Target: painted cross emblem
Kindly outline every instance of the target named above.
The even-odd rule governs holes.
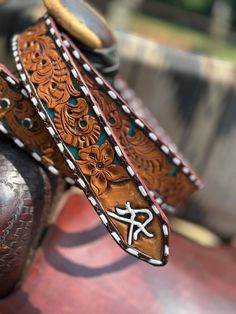
[[[140,233],[142,233],[146,235],[146,236],[150,238],[154,237],[155,236],[151,233],[147,231],[146,226],[153,220],[153,216],[152,212],[148,209],[133,209],[130,204],[131,203],[127,201],[125,209],[117,208],[115,208],[116,212],[117,213],[109,212],[108,211],[109,216],[119,221],[124,222],[130,224],[128,238],[128,245],[132,245],[133,241],[137,240]],[[144,222],[140,222],[137,218],[137,214],[147,214],[147,218]]]

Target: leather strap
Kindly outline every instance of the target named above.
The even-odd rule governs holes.
[[[172,211],[178,205],[200,187],[202,186],[202,182],[197,175],[177,153],[175,148],[172,143],[163,141],[145,121],[139,117],[121,97],[99,74],[89,63],[87,59],[75,45],[67,35],[62,34],[63,41],[72,56],[75,56],[74,60],[76,67],[80,73],[86,85],[92,92],[93,96],[104,115],[109,125],[121,144],[138,174],[144,181],[159,205]]]
[[[130,109],[128,105],[92,66],[66,34],[60,33],[51,17],[46,16],[32,27],[13,40],[13,52],[21,79],[23,85],[2,66],[0,73],[0,94],[1,100],[0,117],[1,121],[0,130],[14,139],[17,145],[27,150],[38,161],[42,162],[51,172],[64,174],[67,181],[82,189],[113,237],[121,247],[129,253],[154,265],[165,265],[169,251],[169,229],[167,220],[159,205],[154,201],[153,194],[160,203],[175,206],[199,187],[201,182],[195,173],[153,131]]]

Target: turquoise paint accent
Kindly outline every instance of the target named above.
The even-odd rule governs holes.
[[[77,104],[77,99],[74,97],[70,97],[69,101],[69,105],[70,104],[74,106],[78,105]]]
[[[89,182],[90,182],[91,177],[87,175],[85,175],[86,180]]]
[[[88,114],[88,116],[94,117],[94,113],[91,111],[89,111]]]
[[[80,91],[80,87],[79,83],[75,80],[73,78],[73,85],[76,90],[77,88],[77,91]]]
[[[105,141],[107,138],[105,134],[106,133],[102,133],[97,143],[97,145],[101,146]]]
[[[112,125],[114,125],[116,121],[115,120],[113,117],[110,117],[108,120],[108,122]]]
[[[170,176],[175,176],[179,171],[179,169],[178,168],[174,168],[170,170],[168,174]]]
[[[47,107],[47,111],[52,121],[53,120],[54,122],[54,110],[52,109],[48,109]]]
[[[46,102],[44,101],[42,101],[42,103],[46,110],[48,114],[52,121],[54,121],[54,110],[53,109],[49,109],[47,106]]]
[[[128,135],[131,137],[133,137],[135,133],[136,128],[134,123],[132,122],[131,121],[129,128]]]
[[[121,164],[119,160],[115,157],[113,161],[114,164]]]
[[[82,127],[86,127],[87,124],[86,121],[81,121],[80,124]]]
[[[77,160],[81,159],[80,158],[80,157],[78,153],[78,148],[72,146],[68,144],[66,145],[69,150],[75,158]]]

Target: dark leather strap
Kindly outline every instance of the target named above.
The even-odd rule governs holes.
[[[13,40],[13,53],[23,86],[2,66],[0,74],[0,95],[1,99],[0,112],[0,130],[12,137],[16,144],[25,149],[37,160],[42,163],[53,173],[62,173],[70,183],[82,189],[113,237],[123,249],[129,253],[154,265],[165,265],[169,251],[169,229],[167,220],[159,205],[175,206],[199,187],[202,183],[197,176],[173,150],[165,143],[131,110],[129,106],[92,66],[66,34],[59,32],[52,18],[47,16]],[[154,200],[153,196],[157,197],[158,203]]]
[[[64,182],[60,176],[56,177],[48,173],[23,151],[19,149],[7,138],[0,133],[0,172],[1,176],[0,181],[0,274],[0,299],[8,295],[19,282],[25,274],[33,259],[38,244],[43,232],[49,221],[49,218],[52,214],[52,209],[56,205],[54,201],[60,199],[60,195],[64,190]],[[2,313],[2,303],[0,307]]]

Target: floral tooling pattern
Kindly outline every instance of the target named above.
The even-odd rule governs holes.
[[[110,184],[120,183],[129,180],[129,176],[126,170],[120,165],[113,162],[115,154],[114,150],[107,140],[99,147],[98,143],[102,135],[100,126],[98,122],[89,112],[89,107],[87,102],[82,96],[79,90],[79,86],[75,87],[71,78],[71,74],[64,61],[55,49],[55,45],[52,39],[46,35],[47,32],[44,23],[39,23],[34,27],[25,32],[19,39],[19,48],[22,61],[30,76],[38,95],[42,102],[46,104],[50,111],[53,109],[53,120],[58,131],[64,142],[72,147],[77,149],[79,158],[77,162],[80,167],[83,174],[89,177],[91,186],[96,195],[101,195],[108,189]]]
[[[114,157],[114,151],[108,141],[100,146],[95,145],[81,150],[80,153],[81,160],[78,161],[82,171],[86,175],[91,177],[90,183],[93,189],[97,195],[102,195],[108,186],[108,183],[117,182],[123,182],[130,179],[123,167],[116,164],[112,164]]]
[[[171,172],[175,172],[176,166],[172,163],[170,163],[167,157],[148,137],[142,130],[134,127],[132,131],[132,125],[130,117],[123,112],[118,104],[113,100],[100,88],[91,75],[82,68],[79,62],[76,63],[82,73],[88,87],[93,91],[93,95],[101,108],[107,120],[123,147],[131,161],[135,167],[139,175],[143,178],[149,189],[160,194],[164,201],[173,206],[177,206],[182,201],[194,192],[196,188],[193,183],[189,181],[187,177],[183,173],[179,172],[173,175],[170,175]]]

